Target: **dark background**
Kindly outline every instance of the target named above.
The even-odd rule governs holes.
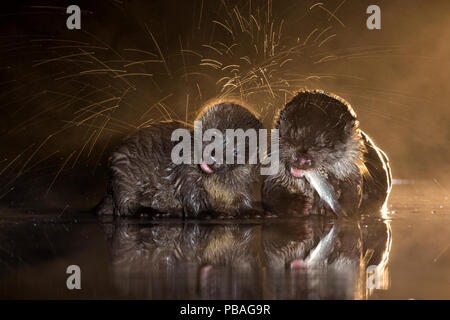
[[[2,5],[0,19],[0,199],[5,205],[64,210],[92,207],[100,198],[105,188],[105,166],[108,153],[122,137],[151,122],[171,118],[191,121],[202,104],[220,96],[242,100],[259,111],[269,127],[275,110],[289,100],[295,90],[303,88],[319,88],[336,93],[351,103],[360,118],[361,126],[390,157],[394,178],[412,180],[429,179],[448,189],[450,118],[449,107],[450,3],[446,1],[325,1],[320,6],[314,1],[163,1],[105,1],[17,1]],[[81,30],[67,31],[65,7],[77,3],[83,11]],[[367,30],[366,25],[366,7],[375,3],[381,7],[381,30]],[[225,95],[222,90],[225,83],[234,77],[232,84],[224,89],[236,88]]]

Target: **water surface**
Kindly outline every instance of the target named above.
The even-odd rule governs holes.
[[[28,213],[22,210],[4,209],[0,217],[0,298],[124,298],[167,299],[450,299],[450,216],[448,192],[442,185],[433,181],[399,181],[392,192],[386,219],[365,218],[360,221],[338,223],[330,218],[316,217],[291,219],[239,220],[224,221],[220,220],[187,221],[171,219],[100,219],[87,213],[71,214],[62,212],[52,213]],[[66,267],[77,264],[81,269],[81,290],[68,290],[66,286]]]

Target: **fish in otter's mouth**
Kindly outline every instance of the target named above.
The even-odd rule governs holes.
[[[330,209],[338,216],[353,213],[363,207],[362,202],[368,198],[381,207],[390,191],[390,171],[387,158],[360,129],[355,113],[349,104],[337,96],[319,91],[301,91],[279,111],[274,127],[280,130],[280,172],[264,178],[262,193],[263,205],[266,210],[282,214],[297,211],[303,214],[322,213]]]

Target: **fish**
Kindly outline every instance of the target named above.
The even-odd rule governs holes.
[[[316,191],[322,200],[324,200],[338,217],[342,217],[347,216],[346,212],[341,206],[338,201],[334,188],[329,182],[324,174],[318,169],[314,169],[312,170],[308,170],[304,172],[304,176],[309,183]]]
[[[321,239],[317,246],[313,249],[305,260],[306,266],[312,268],[321,266],[322,264],[326,262],[330,254],[334,249],[335,241],[337,237],[339,227],[334,226],[325,237]]]

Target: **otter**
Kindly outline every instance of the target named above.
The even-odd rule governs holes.
[[[280,139],[280,167],[277,174],[265,176],[262,189],[262,199],[264,209],[274,214],[299,216],[312,214],[333,212],[339,216],[353,216],[359,213],[369,213],[374,210],[381,209],[387,198],[391,188],[391,173],[388,159],[384,152],[376,146],[369,136],[360,129],[356,114],[348,102],[335,95],[317,90],[300,92],[280,110],[275,120],[275,128],[279,129]]]
[[[255,212],[253,208],[255,193],[255,184],[258,179],[258,165],[246,162],[242,164],[229,164],[221,163],[212,157],[211,161],[202,160],[200,164],[190,163],[174,164],[170,155],[177,142],[171,140],[172,131],[181,128],[188,128],[185,123],[178,121],[164,121],[140,130],[122,143],[113,153],[110,159],[107,195],[96,210],[99,215],[112,214],[116,216],[130,216],[142,213],[160,214],[178,217],[198,217],[203,214],[207,215],[214,214],[220,217],[232,217],[246,213],[250,214]],[[222,102],[207,106],[196,116],[196,121],[201,121],[203,131],[210,129],[217,129],[224,133],[226,129],[261,129],[262,125],[258,115],[246,107],[235,103]],[[224,151],[227,143],[224,138],[223,145]],[[196,140],[191,134],[191,143]],[[191,133],[193,126],[188,126]],[[191,159],[195,159],[192,151]]]

